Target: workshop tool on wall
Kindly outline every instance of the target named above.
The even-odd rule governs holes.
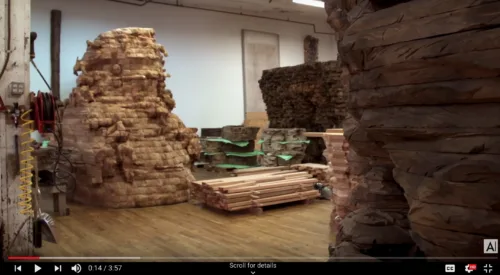
[[[33,60],[35,57],[35,52],[34,43],[37,37],[37,33],[35,32],[30,32],[30,60]]]
[[[15,127],[17,128],[19,124],[19,120],[21,116],[21,109],[18,103],[16,102],[13,104],[13,108],[9,111],[11,114],[12,119]],[[28,111],[31,112],[31,110]]]
[[[50,85],[47,81],[43,75],[34,61],[34,60],[36,56],[35,52],[34,43],[37,37],[37,33],[35,32],[31,32],[30,35],[30,61],[48,88],[50,91],[51,89]]]
[[[37,217],[34,222],[33,230],[34,234],[34,247],[38,248],[42,247],[42,240],[53,243],[57,243],[54,227],[54,221],[52,217],[48,213],[42,212],[41,207],[38,205],[41,200],[41,193],[39,188],[37,185],[34,195],[34,200],[37,205]]]
[[[49,133],[47,132],[53,133],[55,129],[56,117],[55,111],[56,113],[55,105],[56,103],[52,94],[39,91],[36,97],[33,98],[32,106],[34,110],[33,114],[33,118],[35,121],[36,129],[40,134],[45,133]]]
[[[15,146],[16,164],[16,171],[20,171],[21,169],[20,165],[21,161],[20,160],[19,143],[19,137],[17,134],[14,136],[15,142]]]

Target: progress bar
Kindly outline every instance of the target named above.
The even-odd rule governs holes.
[[[27,261],[44,260],[242,260],[240,259],[249,260],[272,261],[279,260],[328,260],[328,257],[243,257],[171,257],[54,257],[32,256],[9,256],[7,260],[23,260]],[[391,260],[402,260],[406,259],[411,260],[433,260],[431,259],[440,260],[498,260],[498,257],[493,257],[488,257],[377,257],[377,259]],[[335,259],[344,260],[374,260],[370,257],[335,257]]]

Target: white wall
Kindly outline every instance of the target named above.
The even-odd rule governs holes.
[[[32,31],[39,33],[35,44],[37,56],[35,61],[43,74],[50,82],[50,9],[58,9],[62,11],[61,66],[61,96],[66,98],[74,87],[76,78],[72,69],[77,57],[81,57],[86,49],[86,40],[92,40],[102,32],[121,27],[151,27],[156,30],[158,42],[164,45],[169,53],[166,63],[166,69],[172,76],[166,83],[173,92],[178,107],[173,111],[180,116],[188,127],[220,127],[226,125],[242,123],[244,118],[244,103],[242,61],[241,30],[246,29],[276,33],[280,35],[280,66],[289,66],[303,63],[303,40],[306,35],[311,34],[320,39],[319,57],[321,62],[335,59],[337,52],[333,36],[314,34],[311,26],[271,20],[246,17],[235,15],[150,4],[143,7],[138,7],[99,0],[32,0]],[[31,90],[47,91],[46,85],[32,67],[31,72]]]

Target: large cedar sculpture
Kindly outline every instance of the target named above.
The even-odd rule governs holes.
[[[263,71],[262,78],[258,81],[263,96],[269,121],[269,128],[304,128],[310,131],[324,131],[328,128],[340,127],[345,115],[346,98],[339,82],[340,72],[335,61],[327,62],[313,62],[295,66],[275,68]],[[325,147],[322,139],[315,137],[307,148],[304,162],[325,162],[322,153]]]
[[[69,106],[65,107],[63,129],[65,146],[75,151],[74,164],[76,168],[77,186],[74,196],[75,200],[85,203],[117,208],[149,206],[177,203],[187,201],[188,191],[188,184],[193,178],[189,168],[192,158],[196,158],[200,152],[199,140],[193,129],[186,128],[180,119],[171,112],[175,105],[171,92],[165,89],[165,79],[168,75],[163,68],[165,49],[155,41],[153,29],[127,28],[101,33],[96,40],[87,42],[87,50],[82,60],[77,61],[74,73],[81,72],[77,81],[77,86],[71,94]]]
[[[329,23],[337,32],[340,56],[349,79],[349,113],[351,118],[346,121],[345,134],[359,161],[349,166],[362,177],[352,196],[359,209],[348,215],[342,223],[337,245],[331,251],[332,256],[355,255],[361,253],[376,257],[384,252],[388,255],[408,253],[383,244],[414,242],[426,256],[439,257],[462,256],[483,256],[483,239],[500,237],[500,77],[500,1],[486,0],[433,0],[397,1],[325,0]],[[409,225],[402,216],[407,213]],[[403,202],[403,193],[408,203]]]

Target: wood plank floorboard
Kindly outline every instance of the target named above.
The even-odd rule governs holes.
[[[106,209],[70,204],[71,216],[55,217],[59,244],[44,243],[43,247],[36,250],[37,256],[59,257],[153,257],[148,260],[165,261],[326,261],[328,254],[327,249],[330,239],[329,226],[331,207],[331,202],[318,200],[309,205],[294,203],[265,210],[263,214],[258,216],[250,213],[229,213],[207,209],[187,203],[165,206],[128,209]]]

